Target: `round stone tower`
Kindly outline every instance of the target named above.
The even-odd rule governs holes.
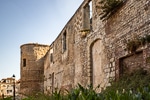
[[[20,90],[21,94],[26,95],[30,95],[34,93],[41,92],[43,92],[43,87],[44,71],[44,57],[49,49],[51,47],[48,45],[44,45],[32,43],[28,43],[30,44],[25,44],[20,47],[21,51],[20,71],[21,79]]]

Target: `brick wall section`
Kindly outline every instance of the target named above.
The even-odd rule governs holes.
[[[149,12],[144,10],[145,6],[145,4],[148,2],[146,1],[133,1],[127,0],[126,4],[117,12],[105,23],[106,27],[105,28],[105,32],[104,41],[106,45],[107,51],[109,52],[106,52],[108,59],[110,59],[110,64],[106,64],[112,66],[112,68],[115,69],[113,67],[117,66],[114,61],[111,60],[115,59],[117,63],[117,61],[120,58],[128,55],[128,53],[129,52],[125,51],[126,45],[126,40],[131,39],[135,36],[137,36],[141,35],[141,36],[145,34],[149,34],[149,16]],[[109,32],[107,31],[107,27],[109,24]],[[114,72],[111,72],[112,74],[114,76]],[[144,58],[143,59],[144,61]],[[115,64],[112,64],[113,63]]]

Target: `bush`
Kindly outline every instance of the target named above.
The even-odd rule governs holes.
[[[65,94],[63,94],[61,90],[53,92],[51,95],[45,95],[41,93],[38,93],[37,95],[23,99],[24,100],[150,100],[150,83],[149,85],[150,77],[150,73],[147,71],[141,68],[136,70],[135,69],[134,73],[127,74],[127,73],[122,75],[119,81],[114,82],[110,82],[112,83],[112,85],[108,87],[100,93],[98,93],[97,94],[96,89],[100,87],[101,86],[99,86],[95,88],[94,89],[92,85],[86,86],[88,87],[83,87],[82,85],[78,84],[78,86],[70,91],[66,91],[68,92]]]

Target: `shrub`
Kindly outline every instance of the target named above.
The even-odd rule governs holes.
[[[132,53],[136,52],[137,49],[141,46],[143,46],[147,44],[148,43],[150,43],[150,35],[147,35],[147,34],[143,37],[139,37],[133,38],[133,39],[128,41],[126,45],[126,49]]]
[[[150,83],[149,85],[150,77],[150,73],[147,71],[141,68],[139,68],[132,73],[126,74],[128,73],[123,74],[119,80],[115,82],[111,82],[111,86],[108,87],[100,93],[98,93],[97,94],[96,89],[100,87],[101,86],[98,86],[95,88],[94,89],[92,85],[88,85],[87,87],[83,87],[82,85],[78,84],[78,86],[73,89],[65,94],[63,94],[61,90],[57,91],[54,91],[51,95],[47,95],[40,93],[37,94],[37,95],[23,99],[24,100],[150,100]]]

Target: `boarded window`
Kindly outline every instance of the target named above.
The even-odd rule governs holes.
[[[138,68],[143,67],[142,64],[143,66],[143,54],[144,53],[140,52],[138,53],[137,53],[133,55],[121,58],[120,61],[119,71],[120,75],[124,73],[126,73],[130,74],[131,73]]]

